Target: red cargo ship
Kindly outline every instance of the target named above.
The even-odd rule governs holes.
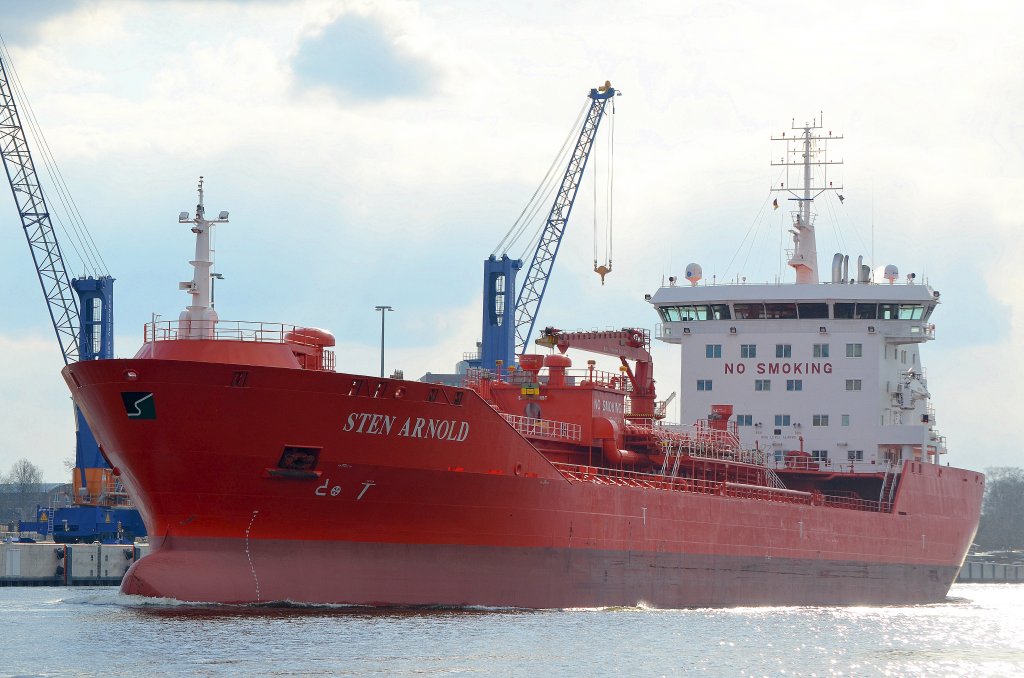
[[[743,446],[730,405],[717,405],[693,428],[665,427],[655,394],[648,333],[642,330],[568,333],[549,328],[543,336],[551,355],[522,355],[520,369],[503,374],[471,373],[462,387],[334,372],[331,333],[311,328],[220,321],[211,305],[209,231],[218,220],[205,219],[201,202],[194,219],[181,218],[196,234],[195,279],[184,286],[194,301],[177,321],[147,324],[144,345],[134,358],[73,363],[62,373],[109,460],[144,516],[153,549],[125,575],[122,592],[184,600],[241,603],[276,601],[380,605],[511,606],[533,608],[645,605],[654,607],[935,602],[945,597],[977,528],[984,480],[977,472],[941,466],[931,453],[868,469],[821,463],[799,449],[783,453]],[[569,348],[621,358],[619,373],[571,369]]]

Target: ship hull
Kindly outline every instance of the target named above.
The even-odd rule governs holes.
[[[148,359],[82,362],[65,369],[65,377],[104,451],[140,507],[155,548],[125,576],[124,592],[194,601],[229,602],[291,601],[375,605],[476,605],[538,608],[649,604],[656,607],[934,602],[945,597],[975,533],[983,485],[980,473],[908,461],[890,513],[702,493],[624,483],[575,481],[565,476],[473,391],[360,376],[280,368]],[[281,472],[281,450],[297,446],[320,451],[316,473]]]
[[[547,547],[543,548],[289,540],[185,539],[166,544],[134,565],[122,584],[123,593],[197,601],[236,603],[281,601],[386,606],[469,606],[543,608],[627,606],[642,605],[661,608],[782,605],[910,604],[942,601],[958,571],[956,567],[777,558]]]

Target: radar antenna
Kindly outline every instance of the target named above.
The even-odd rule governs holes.
[[[843,165],[843,160],[834,161],[828,158],[827,145],[829,141],[844,139],[829,131],[825,134],[817,131],[824,129],[823,117],[820,116],[797,127],[794,118],[791,129],[800,133],[788,136],[784,132],[771,140],[785,142],[785,151],[778,162],[772,161],[771,166],[786,166],[785,180],[778,185],[771,188],[772,192],[789,193],[789,199],[797,202],[796,209],[792,211],[793,225],[791,231],[795,248],[786,251],[789,256],[788,264],[796,270],[796,283],[815,284],[819,282],[814,224],[816,213],[812,213],[812,204],[815,198],[826,191],[841,191],[842,185],[835,186],[828,179],[828,166]],[[796,183],[790,183],[790,167],[802,169],[802,177],[796,177]],[[812,167],[820,168],[812,174]]]

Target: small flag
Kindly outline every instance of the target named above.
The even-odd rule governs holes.
[[[779,200],[775,199],[773,201],[773,209],[777,209],[776,210],[779,208],[778,201]]]
[[[841,194],[837,194],[839,199],[842,204],[845,200],[844,196]]]

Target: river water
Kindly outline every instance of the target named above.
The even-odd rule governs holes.
[[[199,606],[121,595],[113,588],[0,588],[0,675],[77,676],[140,675],[256,676],[261,675],[373,675],[592,676],[598,675],[807,676],[1024,676],[1024,585],[964,584],[954,586],[946,603],[922,606],[825,608],[805,607],[665,610],[627,608],[538,611],[504,610],[445,610],[387,611],[340,607]]]

